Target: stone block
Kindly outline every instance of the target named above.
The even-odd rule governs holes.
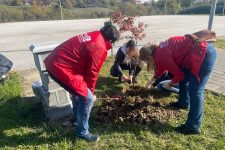
[[[55,90],[49,91],[44,91],[43,94],[43,101],[42,99],[44,107],[55,107],[65,105],[72,105],[72,102],[71,102],[69,93],[63,89],[59,89]]]
[[[48,74],[47,72],[40,72],[40,75],[42,82],[44,90],[48,91],[49,90],[50,91],[58,89],[58,90],[63,89],[60,85],[53,80],[51,78]]]
[[[35,54],[34,55],[35,64],[38,70],[41,71],[46,71],[45,64],[44,63],[44,59],[48,56],[50,52],[43,52]]]
[[[72,106],[72,102],[71,102],[69,93],[67,92],[63,89],[60,90],[44,91],[44,89],[42,102],[44,108],[45,114],[49,121],[53,121],[66,120],[67,118],[71,118],[73,115]]]
[[[44,60],[49,54],[58,44],[46,44],[42,45],[32,45],[30,46],[30,50],[32,51],[34,58],[35,64],[39,72],[41,79],[41,83],[42,83],[41,87],[36,88],[35,86],[34,91],[42,101],[43,106],[45,111],[45,114],[49,121],[54,121],[63,120],[73,115],[72,108],[72,103],[70,99],[70,94],[67,92],[54,81],[52,80],[46,71],[46,70],[45,66],[43,62]]]
[[[55,44],[51,43],[52,44],[48,43],[49,44],[45,43],[43,44],[35,45],[31,45],[30,48],[31,52],[32,51],[34,58],[35,64],[38,70],[40,71],[44,71],[46,70],[45,66],[43,62],[44,60],[49,54],[53,49],[59,45],[58,43],[53,43]]]
[[[43,97],[42,98],[43,93],[43,89],[42,82],[40,81],[35,81],[34,83],[33,81],[32,88],[33,92],[36,97],[38,101],[41,101]]]
[[[52,107],[48,108],[44,108],[45,114],[48,120],[48,121],[52,122],[61,120],[65,120],[69,118],[72,118],[73,117],[73,113],[71,105],[64,105],[62,106]]]
[[[45,72],[40,72],[40,76],[42,81],[42,84],[48,84],[48,83],[53,81],[51,77],[49,76],[48,72],[44,71]]]

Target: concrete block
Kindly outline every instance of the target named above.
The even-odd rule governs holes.
[[[45,43],[43,44],[35,45],[31,45],[30,48],[31,52],[32,51],[34,58],[35,64],[38,70],[40,71],[44,71],[46,70],[45,66],[43,62],[44,60],[49,54],[53,49],[59,45],[58,43],[50,43],[52,44],[48,43],[49,44]]]
[[[50,83],[46,85],[47,84],[43,84],[44,91],[45,89],[46,91],[49,90],[49,91],[56,90],[62,90],[63,89],[59,84],[54,81],[50,82]]]
[[[34,56],[35,64],[38,70],[41,71],[46,71],[45,64],[44,63],[44,59],[48,56],[50,52],[43,52],[39,53],[33,54]]]
[[[40,81],[35,81],[34,83],[33,81],[32,88],[33,92],[39,102],[40,101],[44,98],[42,96],[43,94],[43,89],[42,82]]]
[[[47,72],[40,72],[40,75],[42,82],[44,90],[48,91],[49,90],[50,91],[58,89],[58,90],[63,89],[60,85],[53,80],[51,78],[48,74]]]
[[[71,118],[73,116],[72,103],[70,99],[70,96],[68,92],[67,92],[63,89],[59,90],[47,91],[44,91],[42,98],[43,96],[42,103],[44,108],[45,114],[49,121],[53,121],[66,120],[67,118]]]
[[[67,92],[63,89],[58,89],[56,90],[48,91],[44,91],[43,94],[43,101],[44,107],[55,107],[70,104],[68,105],[72,105],[72,102],[71,102],[69,93]]]
[[[51,77],[49,76],[48,72],[44,71],[45,72],[40,72],[40,76],[43,84],[50,84],[48,83],[53,81]]]
[[[45,114],[48,120],[48,121],[55,122],[53,121],[65,120],[69,118],[72,118],[73,116],[73,111],[71,105],[62,105],[64,106],[60,106],[48,108],[44,108]]]
[[[45,66],[43,62],[44,60],[49,54],[58,44],[53,44],[51,45],[32,45],[31,44],[30,49],[33,53],[35,64],[39,72],[41,79],[42,85],[36,89],[34,88],[36,95],[40,98],[41,98],[43,106],[45,111],[46,116],[50,122],[51,121],[63,120],[69,117],[73,116],[72,107],[72,103],[70,99],[70,94],[67,92],[54,81],[52,80],[46,71],[46,70]]]

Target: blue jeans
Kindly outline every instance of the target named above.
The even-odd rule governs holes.
[[[72,97],[73,111],[75,118],[76,123],[77,121],[77,127],[76,132],[77,136],[79,136],[81,137],[85,135],[89,134],[89,120],[91,109],[93,105],[93,95],[89,88],[88,90],[88,96],[86,97],[76,94],[73,94]]]
[[[214,47],[211,43],[208,43],[208,45],[204,59],[199,72],[200,82],[198,80],[188,69],[184,69],[185,77],[183,81],[179,84],[180,91],[179,92],[179,96],[178,103],[182,106],[188,106],[190,107],[188,115],[188,117],[185,124],[187,128],[192,129],[190,130],[200,131],[200,127],[201,125],[203,112],[204,106],[204,90],[206,83],[207,83],[214,66],[216,59],[217,55],[216,51]]]
[[[171,82],[171,80],[163,80],[165,81],[160,81],[162,82],[158,83],[157,88],[158,91],[162,91],[173,92],[177,94],[179,93],[179,85],[175,85],[171,87],[173,88],[169,89],[165,88],[163,85],[169,82]]]

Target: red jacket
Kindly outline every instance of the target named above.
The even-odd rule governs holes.
[[[104,39],[100,31],[95,31],[75,36],[61,44],[52,51],[44,61],[46,68],[46,70],[72,90],[79,94],[83,96],[87,96],[88,92],[88,88],[94,93],[95,87],[99,72],[105,59],[107,55],[107,50],[111,49],[112,47],[111,43],[110,43]]]
[[[202,63],[205,56],[207,46],[207,42],[203,42],[195,43],[193,41],[190,37],[186,36],[176,36],[178,37],[174,37],[170,38],[164,42],[161,42],[159,48],[158,47],[154,53],[154,59],[156,64],[155,77],[160,77],[167,69],[173,76],[172,84],[177,83],[183,80],[185,75],[181,69],[183,67],[190,69],[191,72],[200,80],[198,74]]]

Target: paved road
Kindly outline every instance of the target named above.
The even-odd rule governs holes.
[[[209,83],[208,81],[206,88],[207,88],[207,89],[215,92],[218,93],[225,95],[225,69],[224,71],[225,65],[225,50],[219,50],[218,48],[217,53],[218,51],[217,56],[217,60],[213,71],[210,77]]]
[[[47,21],[29,22],[8,23],[4,23],[0,24],[0,52],[10,58],[14,63],[14,70],[23,70],[33,68],[35,68],[32,54],[29,49],[30,44],[49,43],[60,43],[76,34],[83,33],[94,30],[98,30],[106,19],[85,19],[83,20]],[[208,22],[208,15],[203,16],[149,16],[141,17],[140,21],[144,22],[148,25],[146,33],[147,37],[138,44],[144,44],[150,41],[153,42],[158,42],[170,36],[177,35],[182,35],[188,33],[192,33],[199,30],[207,28]],[[225,16],[216,16],[214,19],[213,30],[217,32],[218,37],[225,38]],[[125,41],[121,41],[116,45],[120,45]]]

